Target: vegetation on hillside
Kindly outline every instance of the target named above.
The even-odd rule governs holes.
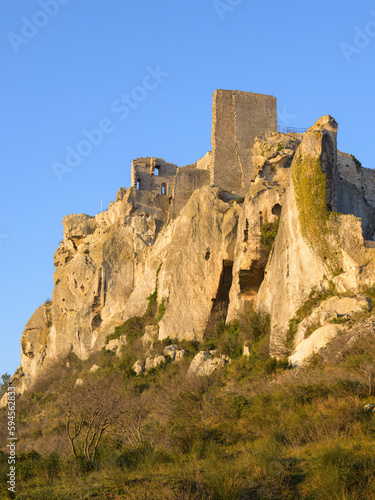
[[[375,371],[370,369],[374,364],[375,341],[372,335],[363,335],[340,355],[323,358],[315,356],[304,370],[291,370],[287,361],[269,357],[269,318],[250,309],[238,321],[226,325],[220,312],[209,327],[203,346],[191,341],[177,342],[188,354],[178,363],[167,362],[137,377],[130,368],[142,351],[140,344],[145,322],[135,319],[122,327],[131,338],[119,357],[104,349],[84,362],[72,354],[39,379],[32,391],[17,399],[18,452],[16,500],[81,500],[85,499],[176,500],[284,499],[375,499],[375,414],[363,410],[365,404],[374,401]],[[230,358],[230,363],[209,377],[187,377],[187,370],[194,355],[202,348],[211,349]],[[7,498],[6,482],[7,466],[5,426],[1,426],[0,476],[2,498]],[[172,338],[154,345],[160,352]],[[242,356],[244,342],[249,346],[249,356]],[[94,363],[100,367],[96,372],[88,372]],[[83,386],[75,386],[77,379],[83,379]],[[5,410],[1,410],[0,418],[5,419]]]
[[[334,229],[336,213],[327,211],[326,192],[326,175],[322,172],[321,158],[305,157],[301,155],[296,158],[292,176],[295,193],[302,236],[308,244],[312,250],[328,268],[332,275],[336,275],[342,273],[342,258],[341,254],[332,243],[338,238]]]

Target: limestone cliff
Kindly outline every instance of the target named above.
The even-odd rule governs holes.
[[[357,294],[363,284],[375,284],[375,188],[373,172],[360,166],[352,156],[337,151],[337,123],[329,116],[323,117],[303,134],[275,132],[274,99],[246,98],[246,107],[239,109],[240,100],[233,106],[232,94],[220,90],[220,107],[216,96],[213,127],[214,153],[191,165],[181,168],[162,160],[148,157],[135,160],[132,166],[132,188],[121,188],[108,210],[93,217],[81,214],[64,217],[63,239],[55,254],[54,290],[51,303],[45,303],[37,310],[27,324],[21,340],[23,378],[18,375],[20,390],[29,389],[43,368],[73,352],[83,360],[103,347],[107,336],[127,319],[145,314],[151,296],[163,310],[153,330],[159,338],[202,340],[211,316],[220,304],[227,313],[227,322],[236,319],[249,304],[256,304],[259,310],[267,311],[271,318],[270,352],[279,356],[287,354],[287,334],[289,322],[314,289],[325,291],[335,286],[338,292]],[[241,178],[234,179],[219,152],[231,141],[220,121],[221,106],[227,106],[222,112],[225,119],[235,116],[238,121],[236,139],[226,153],[241,166]],[[254,127],[242,125],[251,121],[251,103],[261,103]],[[290,348],[308,352],[298,344],[305,339],[299,333]],[[328,340],[341,329],[331,328],[323,333]],[[265,128],[260,136],[253,135],[263,124]],[[220,179],[219,186],[209,185],[210,180]]]
[[[279,228],[274,247],[266,268],[264,280],[260,288],[258,298],[258,306],[271,313],[271,348],[273,353],[280,355],[286,352],[286,339],[289,321],[308,297],[313,287],[327,290],[332,282],[341,293],[358,291],[361,285],[375,282],[375,249],[366,248],[361,226],[361,220],[352,215],[344,215],[330,210],[337,205],[337,186],[335,180],[337,176],[337,124],[330,116],[322,118],[306,132],[302,141],[297,150],[291,167],[281,215]]]

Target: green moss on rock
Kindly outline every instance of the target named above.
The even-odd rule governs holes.
[[[337,251],[336,245],[332,245],[335,240],[338,244],[335,228],[336,222],[336,218],[331,216],[327,210],[326,201],[326,176],[323,172],[320,157],[307,157],[299,156],[296,160],[293,172],[293,182],[295,193],[302,236],[311,248],[334,276],[341,272],[342,264],[342,259],[341,252]]]

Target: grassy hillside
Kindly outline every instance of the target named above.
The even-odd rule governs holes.
[[[121,499],[138,500],[325,499],[375,499],[375,414],[363,410],[366,403],[375,401],[375,343],[373,332],[357,326],[360,333],[349,345],[340,339],[321,355],[313,357],[306,368],[292,369],[285,360],[277,361],[268,355],[268,319],[251,311],[238,322],[228,325],[219,320],[208,331],[204,346],[191,342],[177,342],[188,354],[178,363],[167,362],[136,377],[130,366],[143,354],[140,338],[145,325],[139,318],[124,325],[111,338],[127,333],[129,340],[120,357],[104,350],[84,362],[73,355],[51,369],[36,384],[33,391],[17,400],[18,451],[16,500],[41,500]],[[230,358],[230,362],[209,377],[187,377],[187,371],[193,357],[200,349],[214,349]],[[4,484],[8,468],[5,454],[0,452],[1,498],[9,498]],[[244,341],[251,345],[249,358],[242,355]],[[154,352],[161,352],[170,340],[154,345]],[[3,425],[0,438],[5,451],[6,433]],[[88,372],[95,363],[100,367],[95,373]],[[75,386],[77,379],[83,379],[83,385]],[[5,410],[1,410],[0,418],[5,421]],[[81,428],[72,443],[72,438],[81,424]]]

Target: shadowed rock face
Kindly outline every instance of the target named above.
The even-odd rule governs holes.
[[[357,292],[362,284],[375,282],[375,242],[363,239],[374,240],[374,221],[375,191],[373,174],[358,166],[350,156],[336,151],[337,123],[329,116],[323,117],[304,134],[280,134],[276,132],[273,117],[274,98],[261,100],[269,114],[265,123],[271,130],[246,142],[246,106],[237,109],[243,96],[223,92],[223,97],[234,99],[234,107],[227,117],[236,119],[239,127],[223,138],[219,121],[220,95],[216,96],[214,132],[215,147],[212,155],[207,155],[196,164],[173,171],[168,190],[175,190],[173,199],[163,193],[121,188],[108,210],[93,217],[86,215],[70,215],[64,218],[64,238],[55,254],[55,286],[51,301],[39,307],[27,324],[21,340],[23,376],[19,383],[21,389],[29,389],[43,368],[73,352],[83,360],[103,347],[108,334],[130,317],[141,316],[146,312],[149,296],[156,291],[158,306],[162,303],[165,311],[158,324],[152,326],[152,338],[202,340],[214,309],[221,303],[227,313],[227,322],[235,319],[251,302],[271,316],[271,352],[276,355],[285,354],[287,325],[315,287],[326,291],[332,281],[339,292]],[[231,159],[251,166],[246,175],[220,167],[227,156],[220,157],[220,140],[232,141],[229,150]],[[306,352],[310,352],[333,336],[338,329],[331,328],[320,332],[325,338],[312,337]],[[147,162],[139,167],[147,180],[149,166]],[[208,186],[209,178],[219,186]]]

